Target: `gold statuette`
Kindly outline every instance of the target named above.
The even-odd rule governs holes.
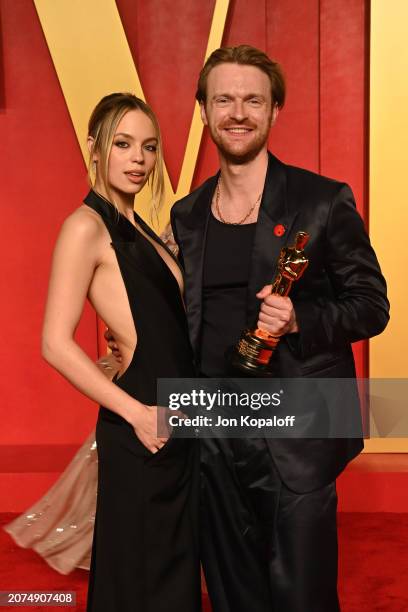
[[[233,366],[245,371],[254,375],[260,374],[267,369],[275,349],[281,339],[260,328],[244,330],[238,343],[233,350],[231,362]],[[301,230],[296,235],[294,246],[282,248],[278,261],[276,275],[272,284],[271,293],[282,296],[288,296],[292,283],[300,279],[308,265],[309,261],[305,256],[304,249],[309,239],[309,234]]]

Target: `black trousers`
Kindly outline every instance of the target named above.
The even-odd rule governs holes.
[[[336,519],[337,497],[334,483],[312,493],[297,494],[289,490],[281,480],[264,439],[202,439],[201,444],[202,495],[201,535],[202,561],[213,612],[336,612],[340,610],[337,593],[337,532]]]
[[[101,406],[96,429],[96,438],[98,449],[98,494],[89,584],[87,612],[185,612],[197,612],[201,611],[200,571],[198,542],[198,448],[195,440],[171,438],[159,452],[152,454],[137,438],[132,427],[118,415]]]

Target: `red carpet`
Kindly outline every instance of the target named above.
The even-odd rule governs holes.
[[[339,513],[340,583],[340,595],[342,606],[342,612],[408,612],[408,513],[378,513]]]
[[[408,514],[396,513],[340,513],[339,518],[340,550],[340,593],[343,612],[408,612]],[[68,576],[61,576],[49,567],[33,552],[17,548],[4,531],[0,530],[0,590],[66,590],[77,591],[77,612],[82,612],[85,608],[87,581],[87,572],[79,570]],[[19,610],[34,611],[61,611],[61,607],[20,607]],[[3,513],[0,517],[0,525],[7,523],[15,515]],[[210,606],[205,601],[204,612],[210,612]]]

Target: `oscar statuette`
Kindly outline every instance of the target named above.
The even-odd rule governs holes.
[[[243,331],[239,341],[233,350],[231,360],[233,366],[255,376],[260,375],[267,369],[274,351],[280,340],[280,337],[274,336],[259,327],[251,330],[247,329]],[[309,234],[300,230],[296,235],[293,246],[282,248],[277,265],[277,272],[271,287],[271,294],[287,296],[291,289],[292,283],[300,279],[308,265],[309,261],[305,256],[304,249],[309,239]]]

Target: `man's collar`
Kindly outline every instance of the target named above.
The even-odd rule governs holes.
[[[286,200],[286,176],[285,165],[276,158],[272,153],[268,152],[268,165],[263,193],[260,208],[273,220],[280,220],[288,215]],[[207,217],[209,213],[213,196],[220,173],[220,172],[211,177],[204,183],[192,205],[191,210],[186,220],[186,224],[191,227],[196,227],[205,224]]]

